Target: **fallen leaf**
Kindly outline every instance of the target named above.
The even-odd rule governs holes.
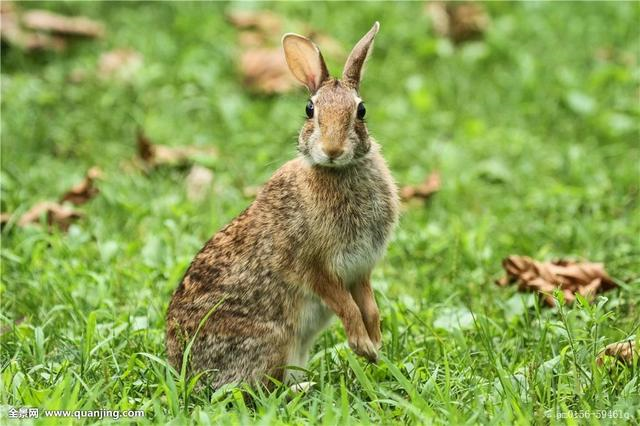
[[[130,81],[143,65],[143,58],[141,54],[133,49],[125,48],[120,48],[104,53],[100,57],[98,67],[98,75],[104,79],[112,79],[114,78],[125,81]]]
[[[42,50],[49,50],[60,51],[64,49],[66,44],[62,38],[45,34],[37,33],[26,30],[21,26],[19,12],[12,2],[2,1],[0,4],[0,38],[9,45],[16,46],[27,51]]]
[[[280,35],[283,26],[281,18],[273,12],[262,10],[255,11],[247,10],[233,10],[228,13],[227,16],[230,22],[239,29],[253,29],[266,34],[275,35]]]
[[[86,17],[80,16],[69,17],[42,10],[29,10],[22,13],[22,21],[26,27],[33,30],[49,32],[59,34],[95,38],[102,37],[105,31],[102,23],[93,20]]]
[[[266,42],[265,37],[260,33],[256,31],[241,31],[238,36],[239,45],[247,48],[250,47],[258,47],[263,46]]]
[[[3,14],[15,13],[16,9],[14,2],[12,1],[5,0],[5,1],[0,2],[0,14],[5,15]]]
[[[87,79],[88,75],[88,72],[84,69],[80,68],[76,68],[72,70],[71,71],[67,77],[68,81],[75,84],[80,83]]]
[[[613,48],[610,46],[603,46],[596,49],[594,55],[595,59],[599,60],[600,61],[611,61],[614,57],[615,52]]]
[[[84,179],[62,195],[59,202],[45,201],[40,202],[31,207],[28,211],[20,216],[15,224],[20,227],[24,227],[33,224],[39,224],[41,218],[46,215],[47,224],[51,227],[55,225],[64,231],[68,230],[71,223],[82,216],[83,214],[62,203],[68,203],[75,205],[80,205],[85,203],[98,194],[99,190],[95,186],[95,180],[101,177],[102,173],[100,169],[96,167],[92,167],[87,172]],[[13,215],[9,213],[2,213],[0,216],[2,226],[9,221]]]
[[[139,130],[137,134],[137,138],[138,156],[144,161],[148,163],[152,163],[155,156],[155,151],[153,143],[149,140],[143,132]]]
[[[84,179],[69,190],[60,198],[60,203],[69,202],[75,205],[80,205],[85,203],[97,195],[99,191],[95,184],[96,179],[99,179],[102,175],[101,170],[97,167],[93,167],[88,170]]]
[[[155,151],[155,157],[153,161],[156,165],[166,164],[167,165],[180,165],[190,163],[196,160],[196,157],[203,156],[213,157],[217,155],[217,151],[211,147],[201,147],[191,146],[173,147],[162,145],[154,145]]]
[[[304,33],[317,45],[320,47],[324,57],[345,57],[347,52],[339,41],[325,33],[319,31],[312,27],[307,26]]]
[[[17,326],[24,322],[27,318],[24,316],[13,321],[13,324],[6,324],[1,326],[0,329],[0,335],[6,334],[7,332],[11,331],[13,327]]]
[[[269,94],[282,93],[288,91],[298,86],[291,75],[285,60],[283,52],[281,48],[253,48],[245,51],[241,56],[240,61],[240,68],[244,82],[251,91]]]
[[[292,76],[287,65],[280,44],[282,34],[283,20],[273,12],[260,10],[256,11],[236,10],[228,13],[228,20],[240,30],[238,37],[238,43],[244,50],[239,56],[239,62],[238,66],[244,83],[249,90],[255,93],[270,94],[284,93],[299,86]],[[317,31],[307,24],[299,23],[295,25],[303,29],[302,33],[306,34],[321,46],[322,51],[330,56],[342,55],[345,53],[340,44],[333,38],[321,32]]]
[[[413,199],[426,199],[439,190],[441,186],[441,177],[439,172],[435,171],[428,175],[428,176],[424,182],[420,184],[412,186],[403,186],[400,191],[400,196],[403,201],[407,201]]]
[[[614,357],[618,360],[625,364],[632,364],[634,357],[638,355],[638,352],[635,346],[635,340],[629,340],[625,341],[617,342],[608,345],[600,352],[596,360],[598,365],[603,365],[605,357],[608,356]]]
[[[216,157],[217,151],[211,147],[199,147],[191,146],[173,147],[157,144],[153,144],[143,132],[139,130],[137,136],[138,155],[147,166],[154,167],[162,165],[175,166],[183,166],[194,162],[197,157]]]
[[[578,262],[563,260],[551,262],[538,262],[526,256],[508,256],[502,263],[507,275],[496,282],[499,286],[506,286],[517,282],[519,291],[532,291],[540,293],[549,306],[555,306],[555,301],[552,294],[557,288],[563,292],[565,300],[569,303],[573,302],[576,293],[588,299],[592,298],[596,293],[611,289],[617,286],[605,271],[602,263]]]
[[[480,38],[486,30],[490,22],[488,14],[482,5],[476,2],[470,3],[446,2],[435,1],[426,3],[425,10],[431,21],[435,32],[440,36],[449,38],[455,43],[461,43],[466,41]]]
[[[427,15],[430,19],[434,29],[435,33],[443,37],[448,37],[450,32],[450,19],[449,14],[446,6],[443,2],[437,1],[428,1],[425,6],[425,11]]]
[[[449,5],[451,10],[450,15],[450,28],[452,40],[457,43],[480,38],[486,30],[489,24],[489,18],[483,6],[478,3],[466,3],[468,4]]]
[[[7,212],[3,212],[1,213],[0,214],[0,225],[3,226],[7,223],[8,223],[12,216],[12,214]]]
[[[200,201],[204,199],[211,187],[213,180],[213,173],[208,168],[198,165],[194,165],[191,169],[186,179],[187,193],[188,199],[192,201]]]
[[[312,32],[309,37],[319,46],[322,46],[322,51],[325,57],[346,57],[346,52],[344,48],[340,42],[334,38],[326,34],[322,33]]]
[[[46,215],[47,222],[49,226],[57,226],[64,231],[68,230],[71,222],[81,217],[81,213],[76,211],[71,208],[55,202],[48,201],[44,201],[36,204],[28,211],[21,216],[17,223],[18,226],[23,227],[33,224],[39,223],[42,216]]]
[[[611,46],[603,46],[596,49],[594,53],[594,59],[603,62],[613,62],[630,67],[634,67],[637,63],[637,56],[634,52],[630,51],[616,49]]]

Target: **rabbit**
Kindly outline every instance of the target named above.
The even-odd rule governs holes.
[[[358,91],[365,63],[380,25],[377,21],[350,53],[340,80],[330,77],[321,52],[310,39],[291,33],[285,34],[282,40],[286,61],[294,77],[309,88],[310,97],[305,109],[307,117],[298,136],[298,156],[277,170],[247,209],[211,238],[194,258],[173,296],[168,309],[166,337],[168,358],[171,364],[180,369],[186,345],[193,339],[190,355],[189,372],[206,372],[207,383],[215,389],[230,382],[273,385],[274,381],[289,382],[297,375],[286,366],[305,366],[314,338],[328,325],[335,313],[343,324],[350,348],[357,354],[375,363],[381,343],[380,318],[370,280],[371,270],[383,254],[398,219],[399,203],[397,187],[380,152],[380,147],[368,133],[364,118],[366,111]]]

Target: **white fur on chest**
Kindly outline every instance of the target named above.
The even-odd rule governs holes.
[[[343,281],[345,286],[351,287],[359,280],[367,277],[384,252],[384,244],[375,244],[370,232],[365,232],[350,241],[345,241],[332,255],[331,265],[333,270]]]
[[[356,207],[357,213],[348,215],[334,217],[335,233],[338,235],[342,234],[329,254],[330,268],[342,279],[345,286],[350,287],[360,280],[367,277],[377,262],[383,256],[392,220],[387,213],[391,210],[384,207],[380,195],[374,194]],[[351,232],[343,232],[348,229]]]

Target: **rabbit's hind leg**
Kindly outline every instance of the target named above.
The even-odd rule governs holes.
[[[269,377],[282,381],[284,377],[284,366],[286,362],[286,356],[283,352],[283,346],[268,336],[248,336],[232,335],[228,336],[214,335],[206,338],[194,346],[192,364],[195,371],[206,371],[205,379],[215,390],[226,383],[247,383],[252,384],[269,382]]]

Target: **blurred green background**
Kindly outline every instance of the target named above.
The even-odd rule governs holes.
[[[458,44],[436,32],[423,2],[200,3],[32,2],[14,4],[20,10],[42,8],[66,15],[84,15],[104,23],[107,35],[96,40],[72,40],[65,51],[28,52],[3,43],[1,94],[2,211],[19,215],[41,200],[56,199],[96,164],[104,171],[99,196],[78,208],[85,215],[66,232],[38,227],[19,228],[12,219],[2,230],[2,403],[15,406],[145,408],[148,421],[245,422],[267,417],[276,422],[423,422],[427,420],[483,422],[539,421],[547,410],[616,409],[638,416],[638,380],[630,381],[633,369],[616,369],[614,378],[593,365],[594,353],[605,344],[635,335],[638,327],[640,233],[639,196],[640,5],[636,2],[488,2],[481,5],[490,20],[478,40]],[[433,169],[441,171],[442,189],[425,203],[408,203],[384,262],[373,273],[384,324],[384,358],[379,366],[366,365],[340,349],[344,333],[337,323],[318,341],[309,369],[319,388],[290,402],[282,394],[261,397],[255,412],[244,408],[238,398],[189,393],[179,379],[174,384],[159,360],[164,358],[164,316],[169,299],[191,259],[209,237],[252,202],[246,188],[262,185],[281,164],[293,157],[307,97],[303,88],[276,95],[257,94],[246,87],[238,61],[246,49],[228,15],[237,10],[269,10],[282,20],[281,32],[309,32],[309,27],[334,39],[343,48],[323,50],[332,74],[339,75],[350,47],[379,19],[381,26],[361,89],[371,134],[377,138],[399,185],[420,183]],[[492,281],[501,275],[501,259],[511,254],[528,255],[541,260],[564,257],[601,261],[620,286],[595,305],[560,309],[539,309],[535,297],[496,287]],[[133,164],[139,128],[157,145],[215,147],[219,155],[195,160],[214,174],[204,200],[189,200],[186,179],[190,168],[161,167],[145,172]],[[101,54],[123,48],[135,50],[143,62],[128,78],[105,78],[98,75]],[[545,362],[556,359],[552,369],[536,376]],[[520,374],[527,387],[506,385]]]

